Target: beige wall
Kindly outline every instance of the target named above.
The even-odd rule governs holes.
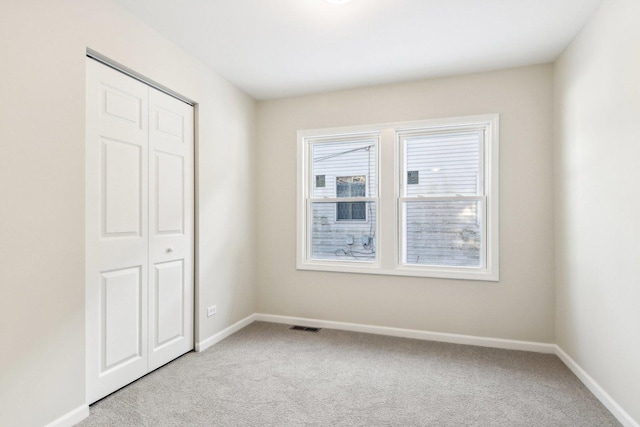
[[[552,66],[544,65],[495,72],[390,85],[263,102],[258,103],[258,196],[259,310],[266,313],[462,334],[544,342],[554,342],[552,135]],[[499,283],[320,272],[296,270],[296,130],[481,114],[500,113],[501,179],[500,200],[501,279]]]
[[[557,342],[635,419],[640,421],[640,340],[640,285],[640,244],[638,240],[640,200],[633,198],[640,176],[640,79],[640,3],[635,0],[605,0],[603,7],[554,66],[547,65],[382,86],[258,103],[257,116],[254,101],[109,0],[28,0],[7,4],[0,16],[0,244],[0,408],[3,425],[40,426],[84,404],[84,53],[87,46],[199,102],[199,243],[198,340],[204,339],[257,310],[267,313],[444,332],[544,342]],[[480,114],[501,114],[501,279],[500,283],[299,271],[295,269],[296,130]],[[206,306],[217,304],[218,315],[206,319]],[[552,121],[555,117],[556,148],[552,144]],[[551,114],[555,84],[555,116]]]
[[[200,322],[199,339],[206,338],[255,311],[254,272],[253,178],[252,180],[255,102],[109,0],[5,1],[0,20],[0,207],[0,423],[9,426],[41,426],[85,403],[84,322],[84,99],[85,48],[89,47],[199,102],[199,158],[198,169],[200,237],[198,307]],[[218,306],[218,315],[206,319],[204,307],[214,304]]]
[[[636,421],[640,422],[640,242],[640,200],[638,191],[640,178],[640,2],[636,0],[606,0],[597,13],[557,62],[555,70],[556,145],[555,156],[556,191],[557,343],[611,395]]]

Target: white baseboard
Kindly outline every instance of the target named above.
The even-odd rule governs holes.
[[[555,354],[555,344],[551,344],[494,338],[435,332],[360,324],[313,319],[256,313],[254,320],[275,323],[280,323],[334,329],[390,336],[451,343],[505,349],[527,351],[550,354]]]
[[[73,426],[89,416],[89,407],[86,403],[67,413],[55,420],[45,425],[45,427],[69,427]]]
[[[556,345],[556,354],[565,364],[583,383],[595,396],[617,419],[624,427],[640,427],[640,424],[634,420],[601,386],[561,348]]]
[[[252,314],[219,332],[195,344],[195,352],[201,352],[216,344],[224,339],[255,321],[255,314]]]

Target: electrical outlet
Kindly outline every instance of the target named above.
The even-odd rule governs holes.
[[[217,309],[215,305],[213,306],[208,307],[207,312],[207,316],[209,317],[215,315],[217,313]]]

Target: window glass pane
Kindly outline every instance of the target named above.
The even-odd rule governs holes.
[[[324,176],[323,186],[318,185],[319,179],[312,180],[312,197],[376,197],[376,139],[367,140],[340,142],[328,142],[316,143],[312,145],[313,173],[315,177]]]
[[[482,138],[482,132],[470,132],[472,133],[406,136],[404,140],[406,145],[405,174],[405,193],[407,197],[423,195],[456,195],[474,195],[483,194],[480,185],[480,158]]]
[[[311,224],[311,259],[319,260],[370,261],[376,261],[376,202],[340,203],[327,203],[319,202],[311,204],[312,219]],[[344,221],[336,219],[340,209],[349,209],[349,216],[362,216],[363,220],[351,221]],[[344,208],[340,206],[350,206]]]
[[[405,264],[412,264],[438,266],[450,266],[481,267],[481,259],[480,255],[482,246],[481,225],[482,202],[474,201],[440,201],[436,202],[424,201],[404,202],[404,232],[405,252],[403,256]]]

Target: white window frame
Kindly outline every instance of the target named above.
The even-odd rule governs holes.
[[[309,270],[422,277],[487,281],[499,281],[499,114],[482,115],[372,125],[298,131],[297,208],[297,270]],[[464,196],[465,199],[482,198],[484,204],[482,252],[481,267],[442,267],[402,263],[402,207],[404,199],[403,190],[405,174],[401,135],[416,132],[435,132],[456,129],[484,129],[484,142],[481,156],[484,196]],[[311,205],[313,201],[331,202],[360,201],[371,201],[376,203],[376,261],[311,260]],[[314,181],[310,144],[345,139],[371,137],[378,138],[376,149],[376,197],[352,198],[311,198]]]

